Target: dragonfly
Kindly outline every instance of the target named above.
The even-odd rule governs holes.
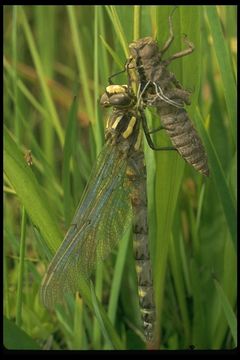
[[[124,85],[109,85],[99,102],[105,107],[113,107],[112,112],[107,120],[105,132],[105,144],[98,157],[79,205],[72,220],[72,224],[67,232],[63,241],[52,260],[45,274],[40,291],[40,295],[43,303],[47,308],[53,308],[55,304],[61,302],[67,292],[75,293],[78,289],[78,282],[79,276],[89,278],[97,262],[105,259],[113,249],[132,223],[133,235],[133,249],[136,265],[139,301],[144,333],[147,342],[152,342],[154,338],[155,320],[155,307],[153,289],[153,282],[148,242],[147,200],[146,187],[146,169],[142,147],[142,125],[146,129],[146,121],[143,110],[137,106],[137,100],[131,89]]]

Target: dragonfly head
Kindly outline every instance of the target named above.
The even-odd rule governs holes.
[[[126,109],[133,106],[134,105],[136,101],[134,96],[130,93],[127,85],[110,85],[106,88],[106,92],[101,96],[100,102],[101,106],[106,107],[114,107],[118,109]]]

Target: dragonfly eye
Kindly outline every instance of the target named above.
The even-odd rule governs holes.
[[[110,97],[109,99],[110,105],[118,108],[122,108],[129,107],[129,106],[132,102],[132,98],[126,93],[118,93],[120,94],[115,94]]]
[[[104,107],[111,107],[112,105],[110,102],[108,93],[106,91],[102,96],[100,100],[100,105]]]

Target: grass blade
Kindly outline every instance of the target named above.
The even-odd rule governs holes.
[[[161,151],[156,153],[156,164],[155,203],[157,221],[156,226],[157,227],[156,238],[154,241],[155,246],[154,255],[154,277],[157,311],[157,322],[158,336],[160,340],[161,315],[163,304],[163,300],[165,277],[167,266],[168,253],[174,215],[183,174],[185,164],[178,154],[171,152]],[[175,74],[177,79],[187,88],[198,85],[200,74],[200,35],[198,30],[200,13],[200,8],[192,6],[183,6],[175,11],[173,19],[173,26],[174,34],[177,34],[171,48],[171,54],[176,53],[182,46],[182,41],[179,34],[185,33],[188,34],[189,39],[193,42],[198,52],[196,51],[190,55],[173,62],[169,68]],[[159,13],[158,20],[159,28],[161,25],[161,39],[163,44],[168,36],[169,32],[168,20],[167,19],[173,8],[171,7],[164,7],[164,13]],[[157,135],[157,145],[165,146],[169,146],[170,142],[165,133],[161,134]],[[195,102],[198,94],[197,90],[194,94]],[[193,107],[189,108],[190,115]],[[167,51],[166,58],[170,55]]]
[[[63,154],[63,164],[62,173],[63,189],[64,195],[63,200],[65,219],[65,223],[68,227],[72,219],[73,214],[73,210],[72,208],[73,204],[73,200],[71,195],[70,182],[70,162],[72,154],[74,143],[73,138],[74,140],[74,136],[76,129],[75,125],[76,123],[76,117],[78,102],[75,96],[69,113],[68,121],[66,131]]]
[[[18,287],[17,291],[16,310],[16,324],[20,327],[22,319],[22,306],[23,286],[24,269],[25,253],[25,249],[26,229],[26,213],[24,207],[22,209],[22,220],[21,229],[20,250],[19,260]]]
[[[233,135],[236,133],[237,109],[236,92],[236,85],[234,77],[233,69],[231,65],[229,54],[224,36],[221,27],[220,21],[217,12],[216,6],[204,6],[208,17],[210,29],[212,34],[214,47],[222,79],[223,85],[223,89],[225,97],[227,107],[230,119],[231,130]],[[235,136],[232,137],[235,139]]]
[[[232,309],[231,305],[228,300],[222,288],[219,283],[215,278],[214,280],[214,284],[216,288],[222,307],[232,334],[234,340],[235,348],[237,345],[237,320],[235,315]]]
[[[86,349],[86,335],[83,320],[83,313],[84,308],[82,299],[78,296],[78,292],[76,295],[75,302],[74,321],[73,338],[72,342],[73,344],[72,348],[77,350],[80,349]]]
[[[38,183],[37,180],[32,171],[24,160],[23,155],[8,131],[5,128],[4,135],[4,162],[5,166],[4,170],[6,174],[17,194],[21,202],[24,206],[33,223],[39,228],[44,239],[49,248],[55,251],[59,245],[62,236],[56,224],[56,221],[53,216],[52,212],[49,211],[48,201],[46,201],[45,196]]]
[[[8,319],[4,317],[4,319],[3,324],[4,328],[3,332],[4,336],[3,342],[6,349],[13,350],[40,350],[40,348],[38,344],[24,331],[18,327],[18,326]]]
[[[121,343],[114,335],[114,333],[109,331],[110,329],[107,325],[106,327],[107,324],[105,320],[102,316],[101,306],[98,301],[95,294],[93,286],[91,282],[91,295],[93,308],[96,316],[99,322],[99,325],[105,338],[106,338],[107,342],[111,344],[114,349],[119,350],[123,349],[123,347]]]
[[[31,53],[37,72],[40,82],[43,93],[45,97],[46,103],[48,107],[49,112],[51,115],[51,119],[54,126],[56,130],[56,132],[59,138],[60,144],[63,145],[64,137],[63,132],[57,112],[54,104],[48,87],[45,80],[45,76],[42,65],[41,60],[38,53],[30,27],[27,21],[27,19],[24,11],[21,7],[21,16],[23,29],[28,43],[29,49]]]
[[[92,123],[94,123],[94,116],[92,98],[88,85],[88,69],[87,65],[85,61],[85,58],[82,46],[82,41],[80,41],[78,31],[78,26],[75,12],[74,11],[74,7],[72,6],[67,6],[68,13],[73,42],[73,45],[75,50],[75,54],[77,62],[79,74],[81,82],[83,93],[84,98],[86,105],[88,114],[90,118]]]
[[[203,120],[200,113],[199,109],[197,109],[196,116],[198,120],[198,128],[207,150],[207,152],[209,159],[210,170],[210,174],[212,174],[219,197],[222,203],[223,210],[226,218],[227,223],[229,228],[235,248],[236,248],[236,212],[231,192],[229,190],[225,176],[222,167],[215,150],[211,140],[203,124]]]
[[[122,48],[124,51],[125,56],[128,57],[128,52],[129,54],[128,47],[128,43],[122,26],[119,18],[117,12],[116,8],[113,6],[107,6],[106,8],[108,13],[111,20],[117,36],[121,44]]]
[[[122,278],[123,274],[124,266],[126,259],[126,255],[128,248],[130,236],[129,232],[124,235],[124,236],[121,242],[120,243],[117,257],[114,272],[111,289],[110,298],[108,308],[108,314],[109,318],[114,325],[115,322],[116,314],[119,295]]]

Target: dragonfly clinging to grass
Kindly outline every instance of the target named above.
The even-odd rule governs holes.
[[[127,86],[114,85],[108,87],[106,93],[102,96],[101,103],[105,107],[112,106],[113,110],[107,122],[105,134],[106,142],[98,158],[79,206],[76,211],[70,227],[60,247],[49,265],[41,287],[41,298],[46,307],[51,308],[57,303],[61,302],[67,292],[75,293],[78,289],[78,281],[80,274],[88,279],[96,263],[100,260],[104,260],[121,238],[132,222],[134,237],[133,245],[136,265],[140,306],[145,336],[148,341],[153,341],[154,335],[155,309],[153,294],[153,285],[148,243],[147,203],[146,188],[146,170],[141,143],[141,122],[145,120],[143,112],[136,107],[136,99]]]
[[[204,175],[208,175],[207,157],[204,148],[198,135],[191,123],[183,106],[189,102],[188,94],[166,68],[167,62],[161,61],[161,55],[170,45],[173,39],[171,17],[169,18],[170,36],[161,52],[156,42],[151,37],[140,39],[130,45],[131,56],[128,61],[126,68],[130,85],[109,85],[101,99],[101,104],[106,107],[112,107],[113,110],[107,122],[105,133],[106,142],[98,158],[81,201],[76,211],[70,227],[60,247],[48,267],[41,289],[41,297],[43,302],[47,307],[52,308],[56,302],[61,302],[67,292],[75,293],[78,289],[78,280],[80,275],[89,278],[93,269],[98,261],[104,260],[121,238],[132,222],[134,238],[133,244],[136,267],[140,308],[146,340],[150,343],[154,341],[156,315],[153,290],[153,283],[149,251],[148,236],[146,181],[146,170],[141,141],[142,128],[149,146],[154,150],[177,150],[184,159]],[[155,106],[158,110],[165,128],[169,134],[175,147],[171,146],[156,148],[151,138],[150,134],[161,128],[149,131],[143,108],[150,105]],[[136,97],[133,92],[132,85],[135,81],[131,76],[130,62],[135,65],[135,70],[138,75],[138,90]],[[189,49],[172,56],[172,59],[188,54],[193,50],[191,46]]]

